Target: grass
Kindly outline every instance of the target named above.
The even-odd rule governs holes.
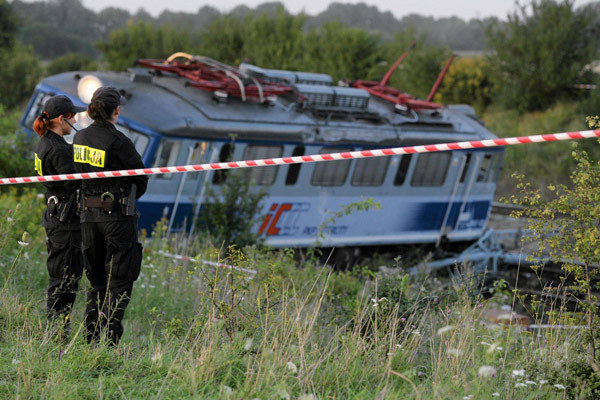
[[[145,255],[141,276],[134,286],[133,297],[125,319],[125,334],[119,348],[87,345],[82,338],[83,292],[78,295],[70,340],[65,344],[55,340],[56,329],[46,323],[44,305],[45,263],[43,234],[31,234],[27,246],[17,244],[19,226],[28,225],[31,213],[11,212],[12,225],[4,227],[3,257],[0,296],[0,398],[163,399],[298,399],[497,398],[562,398],[586,398],[591,391],[589,376],[578,373],[570,361],[581,356],[582,331],[552,329],[535,335],[516,326],[490,324],[482,315],[482,310],[516,301],[510,291],[498,289],[493,298],[485,300],[477,294],[476,282],[465,276],[449,285],[432,276],[406,277],[400,264],[394,276],[379,276],[368,271],[336,272],[309,259],[299,266],[290,250],[270,252],[252,249],[223,261],[259,271],[252,279],[241,273],[173,260],[158,254],[158,250],[181,252],[184,246],[200,259],[215,259],[215,249],[162,234],[165,226],[160,226],[146,246],[155,252]],[[489,378],[479,376],[482,365],[494,371]],[[0,199],[0,211],[12,201],[6,195]],[[523,370],[523,376],[513,377],[513,371]]]

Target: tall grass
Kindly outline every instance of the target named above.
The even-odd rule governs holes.
[[[574,374],[568,354],[575,354],[581,331],[552,329],[538,334],[513,325],[490,324],[482,315],[482,310],[512,303],[514,298],[510,291],[500,290],[488,301],[479,296],[477,282],[465,275],[446,284],[432,276],[406,277],[401,266],[390,276],[359,272],[335,272],[313,260],[298,262],[291,251],[232,251],[230,258],[222,261],[259,271],[254,277],[240,272],[177,261],[160,255],[157,251],[186,252],[215,262],[218,251],[199,242],[187,243],[183,238],[165,235],[161,224],[145,246],[155,252],[145,254],[141,276],[134,286],[132,301],[125,317],[125,334],[118,348],[86,344],[82,337],[83,291],[79,295],[73,315],[70,339],[66,342],[56,341],[56,328],[45,321],[44,298],[45,273],[44,238],[39,230],[29,237],[28,245],[19,244],[23,228],[38,218],[30,213],[12,212],[10,225],[1,225],[2,281],[0,292],[0,398],[99,398],[300,399],[494,398],[549,398],[584,397],[589,394],[588,381],[566,379]],[[14,199],[0,196],[0,211]],[[525,369],[522,376],[513,377],[513,372]],[[14,264],[14,272],[9,273],[9,265]]]

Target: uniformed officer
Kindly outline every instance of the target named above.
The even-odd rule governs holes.
[[[99,341],[101,330],[105,330],[110,344],[117,345],[123,333],[122,319],[130,300],[133,283],[139,275],[142,258],[142,247],[138,240],[137,217],[134,201],[146,192],[148,176],[83,180],[81,186],[81,215],[84,258],[86,262],[86,275],[91,285],[87,297],[85,322],[88,342]],[[94,92],[87,113],[94,121],[90,126],[78,132],[73,140],[75,169],[79,173],[144,168],[143,163],[132,142],[115,127],[120,111],[120,106],[127,102],[113,87],[101,87]]]
[[[42,224],[46,231],[47,237],[49,285],[47,291],[47,312],[49,320],[60,319],[68,327],[69,315],[76,297],[79,281],[82,275],[83,267],[80,224],[75,216],[76,208],[75,192],[80,181],[43,182],[46,189],[45,199],[47,207],[42,216]],[[46,101],[41,115],[36,118],[33,125],[35,132],[41,137],[35,148],[35,170],[41,175],[69,174],[74,172],[72,146],[66,142],[63,136],[70,134],[76,113],[86,110],[82,107],[76,107],[67,96],[56,95]]]

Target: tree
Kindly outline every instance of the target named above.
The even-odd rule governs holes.
[[[15,36],[17,31],[18,24],[18,20],[16,15],[11,8],[10,4],[8,4],[7,0],[0,0],[0,49],[10,48],[13,45]]]
[[[379,76],[375,79],[380,80],[387,71],[394,63],[411,45],[411,43],[416,43],[416,47],[411,52],[393,74],[388,85],[408,93],[422,99],[426,98],[442,69],[450,54],[449,50],[443,47],[426,45],[424,42],[424,37],[418,37],[411,29],[395,34],[393,42],[384,42],[381,49],[385,62],[378,66],[379,70]]]
[[[435,101],[447,104],[468,104],[473,106],[480,112],[490,104],[493,91],[493,86],[489,76],[489,66],[484,58],[480,57],[475,57],[471,58],[460,58],[454,61],[451,65],[440,89],[435,97]]]
[[[252,62],[265,68],[296,69],[303,54],[303,33],[302,29],[305,21],[304,15],[293,16],[288,14],[283,7],[279,6],[275,17],[271,18],[265,13],[253,18],[248,17],[244,20],[246,26],[243,49],[244,56],[249,58]]]
[[[371,34],[362,29],[346,27],[339,22],[330,22],[319,30],[314,29],[310,31],[305,40],[305,47],[306,51],[303,62],[305,69],[330,74],[334,80],[345,79],[353,80],[362,79],[371,79],[376,77],[377,71],[373,68],[382,60],[380,49],[380,36],[376,34]]]
[[[494,68],[496,79],[501,82],[500,89],[500,100],[509,106],[524,110],[532,110],[541,109],[548,106],[558,99],[576,80],[585,66],[593,60],[596,53],[595,38],[597,34],[597,26],[593,23],[595,15],[589,10],[574,10],[573,0],[565,0],[558,2],[551,0],[533,0],[530,6],[531,14],[526,6],[518,6],[517,11],[508,16],[508,21],[505,25],[492,24],[486,31],[488,43],[495,51],[490,57],[491,64]]]
[[[176,30],[168,26],[164,26],[159,28],[155,27],[149,22],[135,22],[130,21],[125,29],[114,31],[110,34],[108,41],[97,43],[97,46],[103,54],[104,58],[109,64],[110,68],[116,70],[124,70],[132,65],[135,60],[141,58],[165,58],[174,53],[180,51],[195,52],[195,46],[192,45],[191,36],[187,31],[182,31]]]
[[[32,47],[17,42],[12,48],[7,51],[0,52],[0,64],[3,66],[0,69],[0,93],[3,93],[0,97],[0,102],[8,108],[16,107],[30,96],[39,80],[41,78],[42,72],[39,60]]]
[[[87,56],[76,53],[70,53],[56,58],[51,61],[46,68],[46,72],[49,76],[63,72],[79,70],[82,71],[91,71],[97,69],[97,64],[95,60]]]

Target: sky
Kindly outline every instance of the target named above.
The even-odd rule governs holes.
[[[466,20],[473,18],[482,18],[492,16],[504,19],[508,13],[515,9],[515,0],[362,0],[369,5],[375,6],[381,11],[390,11],[397,19],[412,13],[438,18],[456,16]],[[143,8],[153,16],[157,16],[165,9],[174,12],[196,13],[198,9],[206,5],[212,6],[224,14],[241,4],[254,8],[267,0],[209,0],[205,1],[191,0],[171,0],[167,3],[163,0],[83,0],[83,4],[88,8],[98,12],[107,7],[115,7],[125,9],[132,13],[136,12],[139,8]],[[325,10],[334,1],[322,0],[279,0],[291,13],[296,14],[302,11],[310,15],[315,15]],[[594,1],[592,0],[575,0],[576,8]],[[360,0],[338,0],[342,3],[360,3]],[[529,0],[521,0],[521,3],[527,4]]]

